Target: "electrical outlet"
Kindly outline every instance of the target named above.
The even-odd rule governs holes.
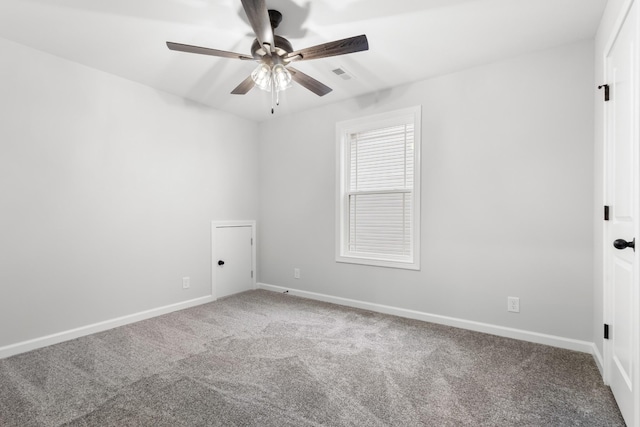
[[[300,274],[300,269],[298,268],[294,268],[294,278],[296,279],[300,279],[301,275]]]
[[[508,297],[508,303],[507,310],[510,312],[514,312],[518,313],[520,312],[519,305],[519,298],[517,297]]]
[[[190,288],[190,277],[183,277],[182,282],[183,289],[187,289]]]

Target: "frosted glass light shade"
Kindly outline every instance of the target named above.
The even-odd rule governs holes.
[[[252,72],[251,76],[257,87],[265,91],[271,91],[272,79],[272,73],[269,67],[265,64],[261,64]]]
[[[276,91],[283,91],[291,86],[291,82],[292,78],[290,72],[281,64],[276,64],[273,68],[272,72],[272,76]]]

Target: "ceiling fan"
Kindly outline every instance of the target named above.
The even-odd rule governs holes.
[[[247,55],[214,49],[171,42],[167,42],[168,49],[177,51],[259,62],[258,67],[230,93],[234,94],[243,95],[247,93],[255,86],[272,94],[272,115],[274,111],[273,104],[274,97],[276,106],[279,102],[279,92],[283,91],[290,87],[292,80],[319,96],[323,96],[332,91],[332,89],[315,79],[290,66],[291,62],[323,58],[368,50],[368,41],[365,35],[361,35],[318,45],[298,50],[294,50],[290,42],[283,37],[274,35],[274,31],[282,21],[282,14],[275,10],[268,10],[264,0],[241,0],[244,9],[256,37],[251,47],[251,56]]]

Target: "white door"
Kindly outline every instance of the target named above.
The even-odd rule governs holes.
[[[638,266],[640,247],[636,250],[628,245],[638,237],[638,201],[639,197],[638,178],[638,112],[637,108],[638,86],[637,2],[634,3],[607,55],[606,66],[607,81],[610,92],[610,100],[606,103],[607,119],[607,204],[611,206],[610,220],[606,225],[605,239],[606,279],[605,321],[609,326],[609,336],[605,349],[605,375],[628,426],[640,426],[639,408],[640,400],[638,370],[640,366],[638,343],[640,339],[638,322],[640,307]]]
[[[249,225],[241,225],[237,226],[213,226],[213,249],[213,295],[218,298],[249,290],[254,288],[253,253],[253,227]]]

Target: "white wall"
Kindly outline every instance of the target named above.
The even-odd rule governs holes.
[[[2,122],[0,129],[0,347],[94,323],[210,294],[210,220],[257,218],[257,128],[256,124],[16,44],[0,38],[0,115]],[[182,276],[191,276],[191,289],[182,290]]]
[[[594,109],[593,42],[584,42],[528,55],[413,84],[262,123],[260,127],[260,173],[259,282],[296,289],[593,342],[593,119]],[[418,272],[338,263],[334,261],[335,153],[335,122],[419,104],[423,105],[422,270]],[[506,312],[506,296],[519,296],[522,313],[516,314]],[[293,279],[293,267],[301,268],[302,279]]]

